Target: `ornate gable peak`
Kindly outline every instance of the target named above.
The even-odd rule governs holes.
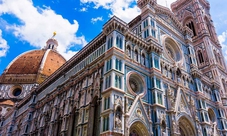
[[[116,30],[121,33],[123,34],[128,31],[129,28],[127,23],[115,16],[113,16],[108,22],[104,24],[103,29],[104,34],[108,35],[110,33],[115,30]]]
[[[175,16],[170,9],[167,8],[163,6],[159,5],[158,4],[155,8],[156,13],[158,14],[162,14],[166,15],[172,20],[175,25],[175,27],[179,29],[182,33],[184,33],[184,29],[182,25]]]
[[[192,116],[189,106],[188,102],[190,101],[186,98],[184,91],[180,88],[178,88],[177,93],[176,100],[175,111],[179,114],[183,112],[189,115],[190,116]]]
[[[152,6],[157,4],[157,0],[139,0],[137,1],[137,5],[141,10],[144,6],[148,5],[152,5]]]
[[[139,119],[148,125],[148,123],[152,123],[152,122],[149,117],[145,108],[143,105],[143,103],[139,95],[137,96],[136,97],[128,113],[126,113],[130,116],[129,118],[129,122],[128,122],[129,124],[138,119]]]

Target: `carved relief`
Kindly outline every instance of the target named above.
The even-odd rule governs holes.
[[[168,86],[168,89],[167,90],[170,102],[171,110],[175,110],[175,101],[174,90],[172,89]]]

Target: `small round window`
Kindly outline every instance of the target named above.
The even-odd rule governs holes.
[[[127,79],[128,77],[127,83],[128,89],[131,94],[135,95],[139,95],[144,96],[146,92],[145,93],[146,88],[145,83],[143,77],[137,73],[135,72],[130,72],[129,74],[128,72]]]
[[[15,96],[19,96],[21,94],[22,90],[20,88],[16,88],[14,89],[12,94]]]

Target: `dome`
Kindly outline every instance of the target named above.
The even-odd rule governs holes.
[[[38,72],[48,76],[52,74],[55,71],[63,64],[64,64],[66,60],[58,53],[56,51],[50,50],[46,50],[42,49],[44,50],[36,50],[27,52],[19,56],[14,60],[12,62],[7,68],[5,72],[5,74],[38,74]]]
[[[53,73],[66,62],[65,58],[56,51],[55,48],[44,48],[46,49],[28,51],[20,55],[13,60],[7,67],[2,75],[2,82],[9,83],[41,83],[42,81]],[[47,43],[49,47],[50,47],[48,43]]]

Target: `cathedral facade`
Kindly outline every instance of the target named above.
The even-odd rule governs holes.
[[[210,6],[207,0],[178,0],[171,5],[171,9],[158,5],[156,0],[138,0],[137,5],[141,10],[141,14],[134,18],[131,22],[127,23],[114,16],[104,24],[102,32],[69,60],[64,63],[61,57],[48,59],[50,63],[41,63],[37,68],[38,72],[22,73],[27,70],[18,69],[16,62],[23,62],[23,57],[19,57],[8,66],[0,78],[0,104],[1,108],[0,136],[19,136],[23,135],[36,136],[107,136],[111,135],[118,136],[227,136],[227,122],[226,118],[227,108],[226,94],[227,74],[225,62],[222,52],[209,11]],[[49,53],[56,48],[57,42],[53,37],[47,41],[46,49]],[[47,54],[41,58],[48,58]],[[30,69],[34,70],[36,65]]]

